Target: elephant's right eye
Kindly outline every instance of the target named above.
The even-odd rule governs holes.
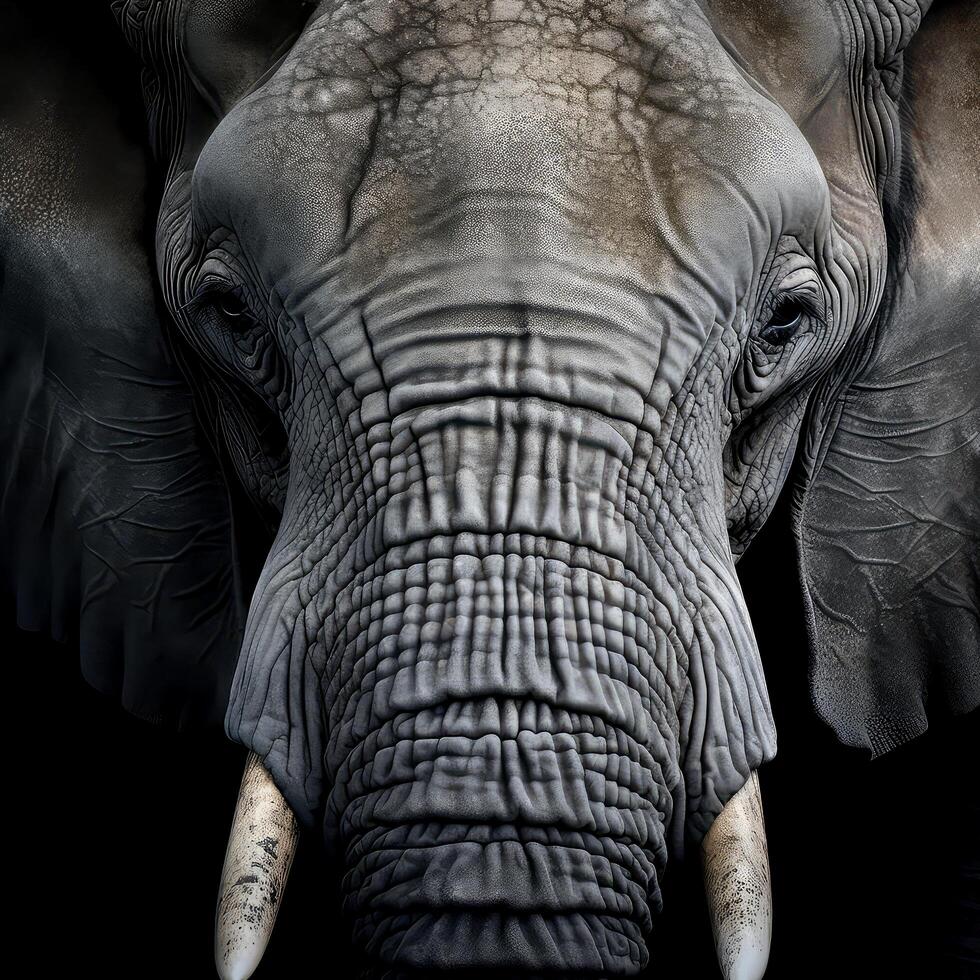
[[[256,325],[256,318],[243,292],[241,287],[214,276],[208,276],[197,288],[183,309],[210,330],[227,331],[234,333],[247,333]]]
[[[215,303],[216,306],[221,313],[229,318],[236,319],[247,315],[247,309],[241,299],[232,293],[226,293],[219,296]]]
[[[254,320],[245,301],[235,292],[228,291],[220,293],[212,300],[212,304],[215,309],[234,331],[242,331],[250,329],[254,324]]]
[[[256,312],[244,287],[210,281],[202,284],[184,308],[186,321],[192,340],[212,356],[217,358],[252,384],[261,387],[269,383],[270,374],[277,370],[278,360],[272,354],[275,343],[272,333],[264,328],[265,318]]]

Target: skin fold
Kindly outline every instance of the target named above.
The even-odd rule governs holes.
[[[699,845],[722,810],[777,747],[761,662],[735,566],[790,476],[813,650],[814,705],[844,741],[880,753],[926,729],[928,704],[969,711],[980,697],[976,614],[977,340],[963,326],[975,312],[979,188],[966,94],[974,84],[969,4],[707,0],[233,3],[118,0],[110,6],[141,73],[149,134],[143,151],[121,136],[113,186],[76,169],[63,179],[61,225],[30,210],[61,178],[31,187],[30,140],[49,131],[29,99],[0,128],[11,149],[2,223],[4,363],[28,364],[4,399],[48,439],[11,432],[4,523],[22,619],[60,633],[60,607],[80,609],[83,664],[92,680],[142,715],[198,722],[223,714],[226,734],[255,753],[295,816],[343,869],[343,905],[367,970],[380,977],[469,969],[510,975],[624,976],[644,970],[665,866]],[[116,127],[110,85],[93,83],[88,130],[70,110],[52,129],[73,160],[94,158],[92,126]],[[30,564],[27,533],[81,540],[69,585]],[[21,513],[28,459],[51,459],[33,506]],[[87,267],[103,270],[106,286],[89,277],[64,301],[61,286]],[[90,355],[62,354],[87,321],[108,327],[83,334]],[[743,820],[765,844],[757,792]],[[71,230],[88,223],[110,245],[99,250]],[[915,44],[949,59],[936,77]]]

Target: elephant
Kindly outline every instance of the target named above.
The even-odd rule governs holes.
[[[216,967],[224,979],[250,976],[270,935],[298,832],[310,834],[342,870],[342,902],[366,975],[627,976],[644,971],[666,863],[700,854],[722,974],[748,980],[765,972],[771,915],[758,771],[777,749],[766,683],[736,564],[786,493],[809,635],[810,692],[815,711],[842,743],[876,757],[980,703],[978,568],[980,513],[980,10],[970,0],[322,0],[112,0],[85,21],[125,38],[127,55],[95,62],[29,12],[5,5],[0,168],[0,335],[3,571],[19,625],[77,645],[84,678],[139,717],[185,729],[219,727],[250,752],[226,858],[216,937]],[[143,98],[146,126],[133,127],[120,106]]]

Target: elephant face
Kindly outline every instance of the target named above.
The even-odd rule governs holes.
[[[905,59],[928,3],[686,2],[563,4],[389,2],[225,5],[132,0],[112,6],[142,60],[157,181],[127,169],[126,193],[154,185],[157,299],[126,286],[128,319],[157,323],[154,357],[129,322],[90,342],[123,379],[142,370],[140,414],[121,434],[119,402],[93,414],[84,395],[61,454],[74,487],[109,469],[98,521],[76,506],[64,526],[109,569],[81,589],[83,660],[112,621],[117,653],[100,646],[95,673],[143,714],[198,715],[226,705],[225,730],[257,755],[303,826],[318,828],[344,869],[344,899],[357,943],[378,970],[500,969],[514,973],[632,974],[641,968],[665,862],[700,840],[776,745],[760,659],[734,567],[798,461],[795,516],[813,640],[815,703],[844,740],[882,751],[924,729],[925,685],[960,709],[976,705],[976,449],[975,340],[949,340],[978,296],[966,272],[977,251],[976,224],[950,211],[938,146],[976,213],[980,184],[968,147],[939,122],[911,125],[910,64],[926,110],[968,83],[970,12],[953,3],[932,16]],[[9,321],[30,320],[42,233],[10,225]],[[124,283],[149,281],[132,263],[134,233],[79,264],[75,237],[58,238],[65,267],[124,268]],[[66,398],[8,394],[52,431]],[[50,531],[58,507],[38,506],[17,523]],[[47,592],[20,571],[24,608],[43,606]],[[947,73],[929,75],[929,44],[952,50]],[[958,251],[944,284],[932,282],[938,256]]]

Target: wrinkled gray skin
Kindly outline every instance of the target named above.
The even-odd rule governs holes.
[[[146,61],[153,147],[166,175],[156,232],[156,266],[182,364],[232,475],[259,511],[282,516],[252,598],[225,722],[228,734],[260,755],[304,826],[319,826],[345,868],[344,902],[367,960],[393,970],[492,967],[520,975],[552,971],[619,976],[640,970],[666,859],[701,838],[726,802],[776,749],[760,660],[734,564],[772,508],[797,449],[808,399],[851,342],[866,335],[886,287],[886,194],[901,170],[901,53],[918,26],[926,2],[534,2],[466,0],[293,4],[130,3],[115,4],[126,35]],[[812,468],[823,422],[817,417],[803,450]],[[975,617],[956,629],[966,647],[975,639]]]
[[[173,182],[158,235],[161,273],[190,342],[246,378],[279,413],[289,438],[289,462],[269,477],[264,459],[237,457],[245,484],[283,495],[283,519],[254,596],[225,727],[261,755],[303,822],[319,822],[348,865],[344,889],[358,944],[379,961],[420,968],[494,967],[622,974],[642,966],[659,873],[686,830],[697,835],[776,745],[761,669],[734,569],[725,517],[767,511],[795,436],[804,393],[784,394],[803,366],[827,364],[843,340],[850,310],[833,307],[822,282],[850,275],[857,258],[833,240],[825,183],[810,148],[788,118],[738,74],[702,13],[688,4],[597,5],[586,18],[535,5],[411,5],[366,4],[319,11],[269,81],[234,106],[202,148],[191,180]],[[753,470],[723,466],[723,449],[746,410],[781,389],[783,426]],[[776,353],[754,337],[789,277],[818,310],[793,348]],[[231,338],[216,294],[237,289],[256,324]]]

